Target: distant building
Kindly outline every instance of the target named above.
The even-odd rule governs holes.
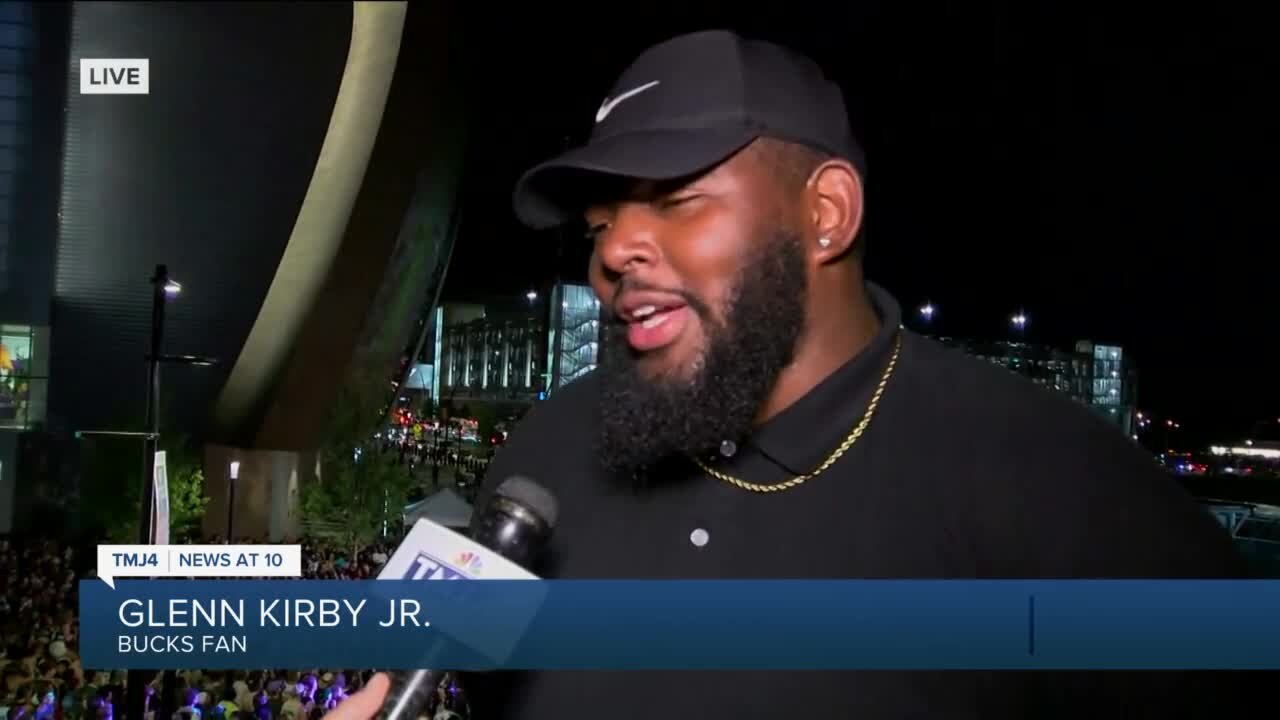
[[[400,398],[404,404],[412,393],[422,400],[429,395],[434,405],[444,401],[458,406],[468,401],[483,401],[521,406],[544,399],[557,389],[596,368],[600,326],[600,306],[589,286],[560,284],[545,299],[535,294],[521,299],[498,299],[474,303],[444,303],[435,310],[428,338]]]
[[[434,363],[435,377],[429,380],[434,400],[463,398],[503,401],[530,402],[545,388],[547,333],[545,321],[534,308],[522,309],[492,302],[486,306],[448,305],[437,310],[436,333],[439,339]]]
[[[598,361],[598,350],[601,339],[601,313],[600,304],[590,286],[559,284],[552,295],[550,333],[548,341],[549,352],[547,365],[550,371],[550,387],[552,391],[581,377],[595,368]]]
[[[979,341],[950,338],[938,338],[945,343],[1025,376],[1040,385],[1065,394],[1093,408],[1130,436],[1136,434],[1137,374],[1120,346],[1097,344],[1090,341],[1077,342],[1074,350],[1062,350],[1048,346],[1012,341]]]
[[[1264,464],[1270,466],[1280,466],[1280,442],[1264,440],[1257,441],[1250,439],[1231,446],[1212,446],[1209,451],[1215,456],[1226,459]]]
[[[0,152],[0,535],[22,530],[24,518],[36,517],[30,512],[41,477],[50,476],[63,453],[52,453],[45,459],[35,458],[28,450],[47,439],[54,259],[59,214],[59,184],[67,76],[67,41],[70,3],[0,2]],[[102,348],[73,340],[80,373],[101,381]],[[78,399],[82,405],[94,405],[98,396],[91,392]],[[96,185],[82,193],[98,198]]]

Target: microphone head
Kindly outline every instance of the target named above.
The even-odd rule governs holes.
[[[558,514],[558,504],[554,495],[548,490],[536,482],[528,478],[520,476],[514,476],[502,482],[496,490],[496,494],[504,497],[525,507],[539,516],[549,528],[555,528]]]

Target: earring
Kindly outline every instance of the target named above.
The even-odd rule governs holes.
[[[826,237],[822,237],[818,239],[818,244],[823,248],[827,248],[830,246],[831,242],[830,238]]]

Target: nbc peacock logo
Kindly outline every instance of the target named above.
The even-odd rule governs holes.
[[[454,561],[454,565],[460,569],[477,575],[482,568],[482,562],[479,555],[473,552],[467,551],[459,554]]]

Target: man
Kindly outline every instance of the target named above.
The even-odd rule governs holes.
[[[595,244],[588,275],[609,320],[599,369],[540,404],[513,432],[486,475],[488,490],[512,474],[532,476],[557,494],[562,517],[541,574],[563,578],[1223,578],[1246,574],[1221,528],[1124,435],[1086,409],[997,368],[903,330],[898,303],[862,276],[863,157],[852,136],[840,91],[812,62],[781,48],[721,31],[678,37],[648,50],[625,72],[599,109],[589,143],[529,172],[516,187],[515,210],[532,227],[550,227],[583,217]],[[1233,702],[1227,678],[1207,675],[825,672],[547,673],[500,678],[470,679],[477,718],[637,718],[653,716],[652,697],[665,697],[663,715],[703,719],[753,717],[780,706],[799,717],[908,718],[1182,717]]]

